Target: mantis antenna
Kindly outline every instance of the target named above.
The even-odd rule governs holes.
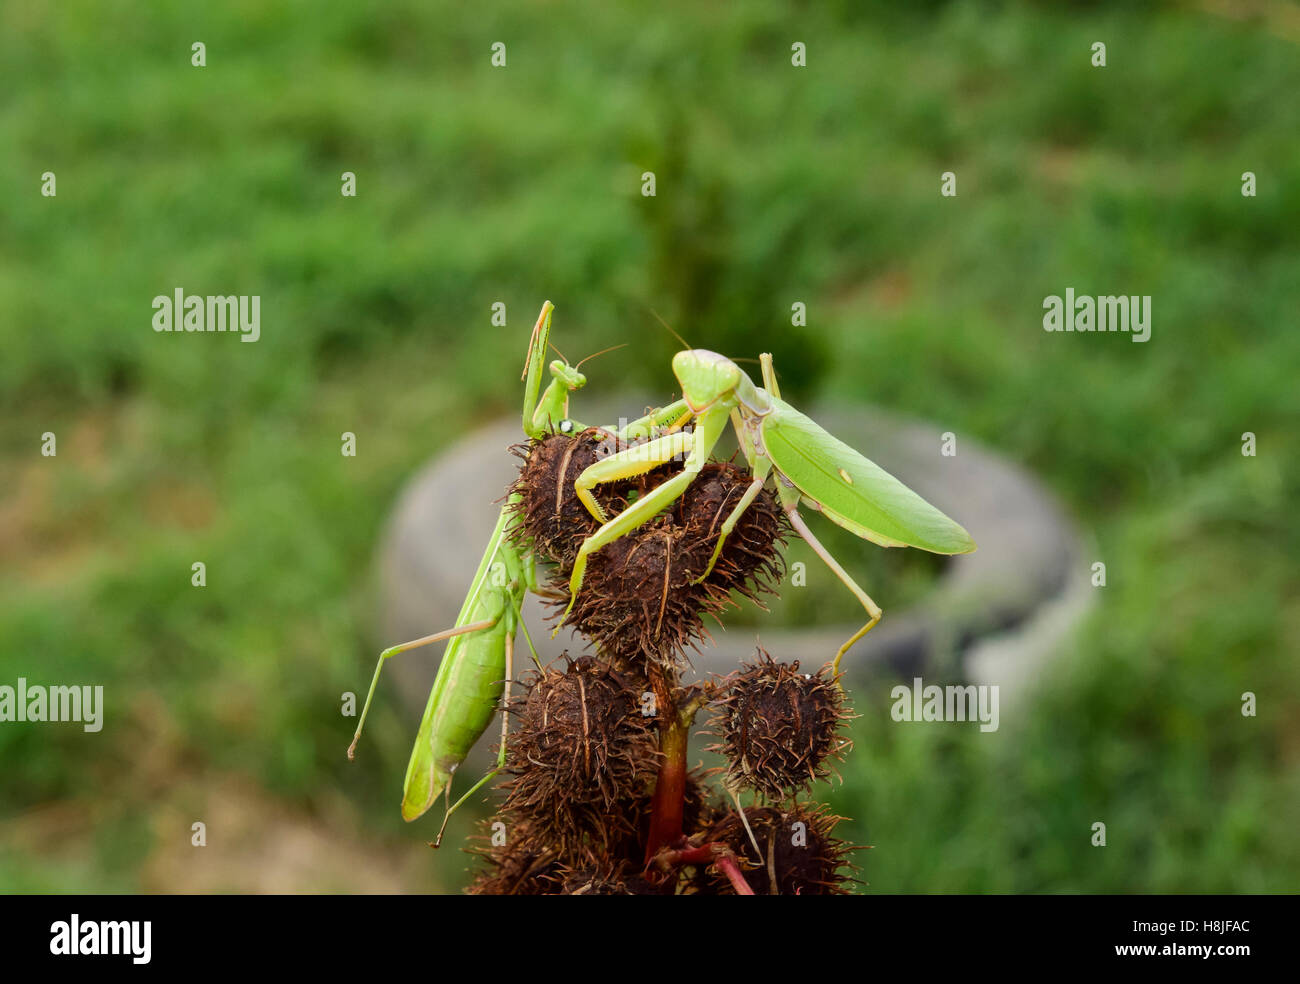
[[[690,349],[693,347],[679,334],[652,308],[649,308],[651,312],[664,328],[686,349]]]
[[[629,343],[622,343],[617,345],[611,346],[586,357],[580,361],[573,367],[576,371],[584,363],[597,357],[627,346]]]

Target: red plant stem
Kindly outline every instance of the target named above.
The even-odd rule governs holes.
[[[711,864],[719,854],[718,848],[725,846],[711,843],[695,847],[689,847],[678,850],[665,852],[661,857],[662,862],[669,865]]]
[[[731,850],[725,843],[714,842],[695,846],[688,846],[673,850],[664,850],[656,859],[660,866],[666,869],[676,866],[687,865],[713,865],[725,874],[739,895],[756,895],[744,877]]]
[[[715,861],[716,867],[725,873],[738,895],[756,895],[753,890],[746,881],[733,856],[727,854],[718,857]]]
[[[683,838],[683,817],[687,770],[686,762],[689,731],[689,723],[684,720],[675,703],[671,683],[660,668],[652,667],[649,674],[659,712],[661,764],[652,801],[650,826],[646,849],[645,862],[647,868],[661,849],[678,843]]]

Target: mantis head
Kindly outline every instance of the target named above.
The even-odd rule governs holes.
[[[717,353],[701,349],[691,349],[678,352],[672,360],[673,371],[681,387],[682,395],[693,412],[699,413],[734,392],[743,373],[735,363]]]
[[[582,388],[587,382],[585,375],[578,371],[577,367],[570,367],[565,361],[557,359],[552,362],[549,367],[550,372],[554,379],[559,382],[570,391]]]
[[[766,409],[764,402],[760,399],[756,388],[745,372],[733,361],[717,353],[702,349],[692,349],[677,352],[671,365],[681,387],[683,397],[693,412],[698,414],[719,403],[725,406],[742,405],[760,412]]]

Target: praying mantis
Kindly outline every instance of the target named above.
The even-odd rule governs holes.
[[[580,591],[588,556],[647,522],[682,495],[700,473],[730,420],[753,480],[720,527],[720,535],[707,566],[695,583],[710,575],[726,538],[773,474],[778,498],[793,527],[852,593],[867,612],[868,622],[840,647],[832,668],[837,677],[842,656],[878,622],[884,613],[814,536],[798,510],[801,503],[860,537],[884,547],[912,546],[937,554],[962,554],[977,547],[967,531],[908,487],[781,399],[770,353],[759,356],[764,386],[760,389],[734,361],[706,349],[687,349],[676,354],[671,365],[684,397],[666,411],[679,411],[659,436],[609,456],[585,469],[575,481],[576,493],[601,527],[581,544],[570,578],[570,611]],[[684,454],[684,469],[610,519],[591,492],[601,484],[643,474]],[[681,429],[694,420],[693,432]]]
[[[444,640],[449,641],[428,699],[403,782],[402,818],[410,822],[425,814],[440,794],[446,796],[448,806],[434,846],[439,844],[448,819],[465,801],[502,770],[506,760],[508,724],[504,710],[509,701],[516,631],[523,626],[521,607],[526,591],[539,592],[535,559],[530,545],[514,544],[509,523],[519,496],[513,493],[503,507],[453,628],[385,649],[379,657],[348,756],[352,760],[385,663],[394,655]],[[559,359],[549,365],[552,381],[539,399],[542,363],[549,343],[553,305],[546,300],[533,330],[523,374],[525,387],[521,426],[528,437],[539,440],[554,432],[573,434],[585,428],[568,417],[569,394],[587,383],[581,371]],[[497,708],[502,709],[502,736],[496,767],[451,805],[449,792],[453,775],[489,726]],[[617,428],[603,427],[609,434],[625,439],[650,437],[685,411],[676,403]],[[538,661],[536,650],[528,638],[534,661]]]
[[[758,388],[735,362],[709,350],[687,349],[674,356],[672,368],[681,386],[682,399],[620,427],[601,427],[613,437],[644,442],[608,456],[585,469],[575,482],[575,492],[601,527],[582,543],[570,579],[570,611],[580,591],[588,555],[646,523],[681,496],[702,469],[730,420],[753,477],[749,486],[721,526],[718,540],[700,582],[710,574],[727,537],[773,474],[778,497],[794,528],[865,607],[870,620],[837,651],[833,668],[837,675],[842,656],[881,619],[882,612],[807,528],[797,508],[803,503],[859,536],[883,546],[911,546],[942,554],[969,553],[976,545],[963,528],[882,469],[833,436],[781,399],[770,354],[760,356],[765,388]],[[423,815],[441,794],[449,803],[435,845],[440,842],[450,815],[505,767],[508,724],[504,712],[497,766],[451,805],[450,786],[455,772],[509,699],[515,636],[522,623],[521,606],[527,591],[539,592],[532,545],[515,543],[510,519],[519,498],[513,494],[503,507],[453,628],[386,649],[380,654],[349,754],[352,759],[384,665],[392,656],[442,640],[448,643],[425,709],[404,780],[401,815],[409,822]],[[549,364],[552,380],[539,399],[543,361],[549,342],[553,305],[547,300],[534,326],[524,369],[523,432],[536,440],[555,432],[573,434],[586,428],[569,418],[569,395],[587,383],[579,368],[559,359]],[[610,519],[591,491],[599,485],[645,473],[685,455],[684,469]]]

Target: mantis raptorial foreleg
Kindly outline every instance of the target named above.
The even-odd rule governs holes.
[[[609,521],[607,516],[591,490],[599,485],[643,474],[671,461],[683,453],[692,453],[694,446],[694,435],[690,433],[676,432],[614,454],[588,467],[579,475],[574,484],[576,494],[594,518],[603,523]]]
[[[575,559],[570,581],[570,600],[564,616],[572,610],[582,583],[588,556],[605,545],[616,540],[642,525],[673,503],[698,476],[728,421],[727,412],[696,415],[697,426],[694,432],[679,431],[622,451],[590,466],[574,481],[577,492],[589,511],[604,524],[583,542]],[[612,519],[605,521],[603,512],[589,490],[597,485],[646,473],[672,460],[682,453],[687,453],[687,459],[681,472],[660,484]]]
[[[563,615],[568,615],[574,604],[584,576],[588,556],[603,546],[620,538],[638,527],[678,497],[687,488],[694,477],[693,473],[684,471],[656,487],[653,493],[640,499],[613,519],[607,522],[583,542],[575,559],[570,582],[570,602]],[[666,501],[653,501],[654,493],[665,493]],[[553,639],[559,628],[558,624],[552,635]]]

